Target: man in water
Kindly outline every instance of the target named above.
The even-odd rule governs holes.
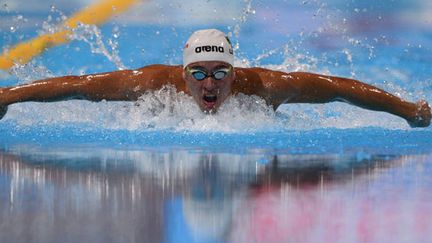
[[[135,101],[147,91],[160,89],[165,85],[169,84],[175,86],[178,91],[191,95],[204,113],[214,113],[230,95],[241,93],[260,96],[275,109],[282,104],[291,103],[323,103],[335,101],[342,101],[372,110],[387,112],[406,119],[411,127],[425,127],[430,125],[431,117],[431,111],[427,102],[423,100],[414,103],[410,103],[373,86],[351,79],[301,72],[288,73],[260,68],[234,68],[234,57],[231,43],[224,33],[215,29],[206,29],[194,32],[188,40],[184,48],[183,59],[183,66],[151,65],[135,70],[126,70],[97,74],[78,76],[69,76],[50,78],[19,86],[0,89],[0,119],[6,114],[8,105],[20,102],[32,101],[47,102],[74,99],[84,99],[92,101],[108,100],[113,101]]]

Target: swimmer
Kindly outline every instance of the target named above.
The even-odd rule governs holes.
[[[48,102],[75,99],[83,99],[91,101],[135,101],[147,91],[157,90],[168,84],[175,86],[178,91],[191,95],[203,112],[211,114],[216,112],[221,105],[230,95],[241,93],[260,96],[276,110],[281,104],[294,103],[324,103],[336,101],[343,101],[366,109],[387,112],[405,119],[411,127],[426,127],[430,125],[431,117],[431,110],[427,102],[423,100],[413,103],[405,101],[376,87],[352,79],[302,72],[293,72],[289,73],[256,67],[250,68],[234,67],[234,55],[232,45],[224,33],[215,29],[205,29],[194,32],[187,41],[183,53],[183,65],[174,66],[164,65],[150,65],[134,70],[125,70],[78,76],[67,76],[44,79],[28,84],[12,87],[0,88],[0,120],[6,114],[8,105],[20,102],[34,101],[39,102]]]

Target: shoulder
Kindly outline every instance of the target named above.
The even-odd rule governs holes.
[[[289,73],[281,71],[268,69],[259,67],[243,68],[235,67],[236,79],[236,83],[238,87],[247,87],[250,89],[264,91],[271,89],[278,89],[282,85],[286,85],[296,78],[295,73]]]
[[[156,64],[152,64],[154,65],[150,65],[131,71],[136,73],[148,77],[146,78],[159,79],[163,79],[168,82],[178,82],[182,80],[182,66],[180,65],[170,65]]]
[[[235,91],[242,92],[251,95],[256,95],[261,96],[276,107],[280,104],[284,102],[287,98],[296,96],[300,91],[305,74],[296,72],[292,73],[276,70],[257,67],[251,68],[236,68],[236,80]]]
[[[137,69],[128,71],[133,73],[135,78],[141,83],[145,83],[146,87],[153,89],[158,89],[165,85],[170,84],[176,86],[178,90],[184,90],[184,84],[182,76],[182,65],[174,65],[152,64],[154,65],[150,65]]]
[[[252,67],[246,68],[240,67],[236,67],[234,68],[236,75],[245,76],[251,76],[258,75],[258,76],[263,74],[264,73],[272,70],[259,67]]]
[[[182,70],[182,66],[180,65],[169,65],[157,64],[153,64],[151,65],[145,66],[135,70],[136,71],[148,73],[163,74],[175,74],[180,73],[181,75]]]
[[[240,68],[236,67],[235,70],[236,70],[236,74],[239,78],[248,79],[252,78],[255,79],[260,79],[261,82],[266,83],[274,83],[278,81],[285,80],[295,79],[298,76],[296,72],[292,72],[290,73],[278,70],[273,70],[265,68],[258,67],[244,68]]]
[[[233,85],[232,89],[234,93],[243,93],[249,95],[258,95],[262,96],[263,85],[262,80],[260,76],[259,71],[257,68],[246,68],[236,67],[234,68],[235,72],[235,81]]]

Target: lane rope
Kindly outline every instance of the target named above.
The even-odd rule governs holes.
[[[91,25],[98,25],[104,23],[110,18],[125,11],[140,0],[103,0],[99,2],[89,6],[79,12],[76,13],[66,20],[61,26],[57,32],[53,33],[44,34],[30,40],[18,44],[3,53],[0,57],[0,69],[7,70],[16,64],[24,64],[30,61],[34,57],[40,54],[49,48],[55,46],[69,42],[69,37],[72,33],[73,29],[77,27],[79,23]]]

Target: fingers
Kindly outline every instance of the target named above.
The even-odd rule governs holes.
[[[424,100],[419,100],[416,104],[416,108],[417,108],[416,112],[416,116],[412,120],[408,121],[409,125],[412,127],[426,127],[430,125],[431,121],[431,109],[428,103]]]
[[[431,109],[428,103],[424,100],[420,100],[418,103],[420,107],[420,114],[424,122],[425,126],[429,126],[431,122],[431,117],[432,117],[431,113]]]

